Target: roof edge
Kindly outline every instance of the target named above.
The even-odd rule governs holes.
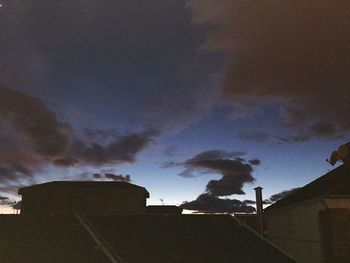
[[[126,182],[110,181],[52,181],[43,183],[20,188],[18,190],[18,194],[22,195],[22,193],[35,191],[39,189],[42,190],[51,190],[54,188],[50,188],[54,185],[57,184],[57,189],[61,190],[64,189],[73,189],[71,188],[60,187],[60,184],[66,184],[77,185],[80,183],[89,183],[99,185],[100,188],[104,183],[105,185],[109,184],[109,185],[113,184],[117,185],[118,184],[127,184],[130,188],[121,189],[114,189],[116,190],[140,190],[145,192],[148,199],[150,195],[146,188],[138,185]]]

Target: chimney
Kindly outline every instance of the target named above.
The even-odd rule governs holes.
[[[255,188],[254,188],[256,196],[256,200],[257,218],[257,230],[260,235],[263,236],[263,212],[262,195],[262,187],[257,187]]]

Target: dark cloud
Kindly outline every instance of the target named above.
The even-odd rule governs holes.
[[[255,165],[260,165],[261,163],[262,162],[258,159],[254,159],[247,161],[250,163],[248,164]]]
[[[69,142],[67,133],[69,129],[69,126],[59,121],[55,113],[48,109],[43,102],[38,99],[8,88],[0,86],[0,119],[6,122],[17,131],[30,139],[33,145],[34,150],[39,154],[43,156],[56,156],[64,152],[68,146]]]
[[[89,172],[83,172],[75,176],[75,179],[80,180],[85,180],[102,181],[109,180],[123,182],[131,182],[131,176],[128,174],[125,175],[121,174],[117,174],[110,172],[104,172],[104,170],[101,170],[103,171],[93,173]]]
[[[11,205],[11,206],[14,205],[16,202],[13,200],[12,200],[8,197],[0,195],[0,205],[6,205],[4,206]]]
[[[131,182],[131,178],[130,175],[124,175],[120,174],[118,175],[111,173],[99,174],[101,173],[94,173],[93,176],[94,179],[103,180],[103,179],[107,179],[115,181],[126,182]]]
[[[243,156],[247,153],[243,152],[230,152],[219,150],[208,150],[210,151],[205,151],[197,155],[190,160],[188,161],[198,162],[196,161],[206,160],[204,161],[210,160],[214,160],[226,158],[234,158]]]
[[[25,177],[32,176],[32,171],[29,169],[21,165],[22,164],[13,163],[1,162],[0,160],[0,178],[3,180],[9,180],[13,179],[14,176],[16,178],[21,177]]]
[[[64,115],[64,119],[71,123],[76,120],[89,127],[92,117],[102,116],[106,122],[114,123],[121,128],[127,126],[126,130],[132,130],[140,125],[155,129],[179,129],[199,119],[202,113],[208,111],[217,99],[212,69],[221,62],[215,55],[197,53],[197,48],[202,40],[202,32],[191,25],[191,15],[184,6],[184,1],[158,0],[147,2],[141,0],[129,1],[119,0],[113,1],[77,0],[73,3],[68,0],[57,1],[49,5],[44,0],[28,1],[13,0],[6,4],[6,9],[0,17],[0,39],[2,39],[0,69],[2,76],[1,82],[14,88],[40,94],[45,101],[51,101]]]
[[[194,23],[208,26],[208,34],[204,49],[225,51],[228,56],[228,60],[223,76],[222,86],[224,99],[233,105],[236,115],[246,115],[267,104],[275,104],[280,106],[280,112],[286,123],[286,127],[291,131],[292,141],[300,141],[323,137],[332,138],[337,138],[350,131],[350,120],[347,114],[350,103],[350,93],[349,89],[350,79],[350,65],[349,61],[350,53],[350,36],[349,32],[350,24],[350,1],[313,0],[303,1],[282,1],[278,0],[262,1],[242,1],[188,0],[188,6],[192,13]],[[256,139],[263,140],[264,136],[247,136]]]
[[[8,197],[0,196],[0,202],[5,202],[9,200],[9,198]]]
[[[222,177],[218,180],[210,180],[206,187],[206,191],[216,196],[225,196],[235,194],[244,194],[242,188],[245,183],[251,183],[255,180],[252,174],[253,169],[249,164],[245,163],[241,160],[232,159],[221,159],[211,160],[197,159],[193,158],[185,162],[185,166],[193,170],[200,170],[204,169],[211,172],[220,174]]]
[[[93,176],[94,179],[101,179],[102,177],[102,175],[98,173],[94,173]]]
[[[87,137],[82,136],[82,140],[79,135],[69,124],[59,121],[54,112],[47,108],[43,102],[38,99],[8,88],[0,86],[0,182],[7,181],[15,181],[21,179],[28,179],[33,180],[33,175],[38,172],[43,167],[50,164],[63,167],[77,166],[81,167],[88,166],[101,166],[113,164],[128,163],[134,162],[137,154],[150,144],[158,134],[154,131],[120,134],[113,130],[93,130],[85,129],[83,132]]]
[[[218,150],[213,150],[209,151],[205,151],[181,163],[177,162],[168,162],[162,165],[163,168],[178,167],[183,167],[187,168],[178,175],[188,178],[209,173],[219,174],[221,178],[217,180],[211,180],[207,183],[205,193],[197,197],[197,199],[190,202],[185,202],[181,207],[185,209],[201,211],[202,212],[215,212],[219,213],[226,212],[254,212],[255,208],[251,207],[249,202],[236,200],[237,199],[222,199],[221,196],[229,196],[235,194],[241,195],[245,194],[242,189],[245,183],[253,183],[255,179],[252,174],[253,170],[252,165],[259,165],[260,161],[256,159],[251,160],[247,163],[244,159],[240,157],[246,154],[245,152],[230,152]]]
[[[221,199],[215,196],[208,194],[201,194],[196,200],[189,202],[184,202],[181,206],[181,208],[191,210],[207,213],[225,213],[242,212],[251,213],[255,212],[255,208],[239,200],[233,199]]]
[[[223,160],[225,161],[219,161],[214,164],[215,160],[212,164],[221,172],[222,176],[223,175],[221,179],[217,180],[210,180],[206,187],[206,191],[216,196],[226,196],[234,194],[245,194],[242,188],[245,183],[252,183],[255,179],[251,174],[253,169],[247,164],[243,164],[237,161]]]
[[[252,200],[244,200],[243,203],[247,205],[255,205],[256,203],[256,201]]]
[[[296,191],[301,188],[294,188],[292,189],[283,191],[279,193],[273,195],[268,198],[269,199],[264,200],[264,203],[267,204],[271,204],[281,199],[282,199],[292,193]]]
[[[105,178],[110,179],[114,181],[128,182],[132,182],[131,181],[130,175],[124,175],[120,174],[118,175],[110,173],[106,173],[105,176]]]
[[[129,134],[120,136],[110,143],[103,145],[95,142],[91,143],[87,143],[80,140],[75,140],[71,146],[65,158],[57,159],[55,163],[63,166],[67,165],[68,166],[74,165],[81,166],[89,165],[96,166],[101,166],[109,164],[131,163],[135,161],[136,154],[141,151],[152,142],[154,138],[158,133],[154,131],[147,131],[149,132]]]
[[[220,180],[210,180],[206,187],[206,192],[215,196],[226,196],[234,194],[244,194],[242,188],[245,183],[251,183],[255,180],[252,175],[253,169],[251,165],[259,165],[261,160],[255,159],[251,160],[246,163],[244,159],[239,157],[245,155],[245,152],[230,152],[219,150],[210,150],[198,154],[192,158],[187,160],[184,162],[166,162],[161,165],[162,168],[181,167],[185,167],[186,169],[179,173],[180,176],[189,178],[204,174],[212,173],[221,175]]]

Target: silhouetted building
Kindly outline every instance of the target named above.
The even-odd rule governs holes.
[[[176,206],[146,206],[146,199],[150,196],[145,188],[124,182],[51,182],[23,188],[18,191],[23,196],[21,215],[6,215],[0,216],[0,262],[13,263],[25,263],[30,262],[41,263],[82,262],[86,263],[105,262],[132,263],[213,263],[242,262],[277,263],[296,263],[293,259],[271,243],[263,238],[232,216],[228,215],[181,215],[182,209]]]
[[[350,248],[350,168],[344,165],[335,169],[314,181],[299,189],[265,209],[264,216],[267,222],[267,235],[270,240],[292,256],[299,262],[303,263],[310,262],[314,263],[321,262],[350,262],[350,253],[344,253],[343,247]],[[346,235],[339,234],[340,228],[336,227],[337,223],[345,231]],[[343,208],[342,214],[333,209]],[[330,227],[327,222],[333,222],[334,228]],[[333,230],[337,238],[331,237]]]
[[[124,182],[104,182],[82,181],[55,181],[22,188],[17,192],[22,195],[21,214],[69,214],[73,213],[86,214],[138,214],[146,212],[146,200],[149,196],[148,192],[145,188],[132,184]]]
[[[182,214],[183,209],[181,207],[172,205],[151,205],[146,207],[146,212],[149,214]]]

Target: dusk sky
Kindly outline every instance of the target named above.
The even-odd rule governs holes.
[[[219,0],[98,0],[56,0],[2,0],[0,11],[0,196],[18,200],[16,188],[54,180],[125,180],[146,187],[150,193],[148,204],[181,204],[187,200],[186,207],[206,211],[231,211],[249,208],[249,202],[239,202],[245,200],[254,200],[254,187],[262,186],[264,199],[283,191],[302,186],[332,169],[326,160],[339,145],[349,141],[350,121],[350,1],[308,0],[301,1]]]

